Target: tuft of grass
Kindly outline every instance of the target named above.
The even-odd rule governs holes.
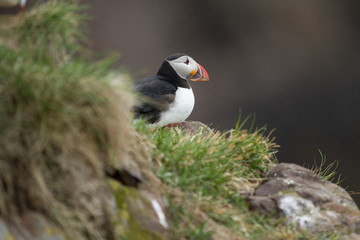
[[[314,234],[299,230],[296,226],[289,226],[284,223],[284,219],[276,215],[263,215],[250,211],[243,196],[252,192],[261,181],[265,180],[265,172],[277,162],[275,155],[277,146],[271,138],[265,134],[265,128],[254,129],[254,116],[248,116],[243,121],[239,118],[235,128],[225,132],[215,131],[211,133],[199,130],[198,132],[190,134],[180,128],[149,128],[144,121],[140,120],[135,123],[136,130],[150,141],[153,147],[152,158],[154,172],[168,187],[165,194],[169,203],[170,223],[173,239],[192,239],[192,235],[199,239],[267,239],[272,240],[285,239],[301,239],[305,240],[324,239],[340,239],[340,233],[335,229]],[[323,162],[317,169],[318,173],[326,179],[333,179],[334,164],[324,168]],[[252,117],[249,130],[242,129]]]
[[[83,33],[85,27],[84,22],[89,18],[83,11],[87,8],[73,3],[77,1],[54,1],[52,0],[45,3],[38,3],[30,10],[25,12],[24,16],[20,16],[14,20],[9,17],[1,20],[7,24],[0,24],[0,31],[3,41],[7,41],[11,47],[31,57],[38,62],[46,64],[59,64],[64,63],[80,52],[84,53],[86,50],[82,47],[81,42],[85,40]]]
[[[223,133],[219,132],[204,135],[200,132],[190,135],[177,129],[171,129],[163,128],[157,129],[154,133],[149,135],[150,139],[156,146],[153,155],[153,160],[156,165],[156,173],[158,177],[168,185],[179,188],[183,191],[195,193],[200,196],[209,197],[219,200],[224,200],[228,202],[236,202],[240,191],[245,190],[259,181],[272,162],[271,160],[276,151],[274,143],[263,135],[265,129],[260,129],[253,132],[246,131],[239,127]]]
[[[209,133],[200,130],[192,135],[178,128],[165,128],[149,129],[143,121],[137,121],[135,125],[137,130],[148,137],[154,146],[152,159],[155,173],[165,184],[174,188],[185,194],[185,198],[188,202],[178,201],[170,206],[170,211],[175,223],[172,229],[177,239],[190,239],[186,233],[196,232],[203,236],[209,237],[219,233],[206,224],[210,219],[220,226],[225,226],[234,234],[232,239],[237,239],[236,235],[245,236],[248,231],[252,231],[246,217],[249,212],[242,194],[250,192],[263,180],[265,173],[275,161],[276,145],[269,137],[264,135],[266,129],[247,130],[241,129],[250,116],[236,124],[236,128],[225,132],[218,131]],[[196,214],[191,209],[189,202],[195,203],[201,212],[205,213],[206,217],[201,214]],[[178,216],[182,216],[184,224],[179,226]]]
[[[93,62],[86,60],[81,47],[82,34],[79,28],[86,17],[81,14],[82,8],[70,1],[47,1],[16,17],[8,16],[2,17],[0,21],[0,187],[0,213],[2,217],[10,218],[30,210],[41,212],[61,227],[71,239],[104,239],[114,226],[104,224],[110,219],[104,205],[107,188],[103,169],[108,165],[121,167],[127,155],[132,150],[133,129],[130,123],[130,108],[133,97],[127,87],[122,74],[110,70],[112,58]]]
[[[324,179],[333,182],[338,185],[342,182],[341,175],[340,173],[337,177],[336,179],[338,165],[338,161],[335,161],[327,165],[326,164],[326,155],[323,154],[319,148],[318,151],[320,155],[320,163],[319,165],[315,159],[314,160],[314,164],[310,169],[320,176]]]
[[[171,216],[171,220],[170,225],[172,229],[180,230],[181,231],[172,231],[172,239],[191,239],[196,240],[200,239],[205,240],[211,238],[212,232],[207,229],[207,225],[205,221],[200,221],[194,218],[194,216],[189,211],[186,207],[185,198],[182,198],[180,204],[176,203],[176,201],[170,198],[169,205],[169,213]],[[184,230],[182,231],[180,229]]]

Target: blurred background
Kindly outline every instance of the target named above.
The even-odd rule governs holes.
[[[326,156],[327,164],[338,161],[339,165],[337,172],[341,173],[341,185],[351,192],[360,192],[360,159],[359,155],[360,137],[360,1],[344,1],[330,0],[278,1],[188,0],[176,1],[154,0],[109,0],[105,1],[81,0],[90,7],[87,11],[92,17],[88,30],[91,48],[98,54],[111,51],[120,52],[121,56],[117,66],[125,67],[136,79],[154,75],[164,58],[172,53],[181,52],[189,54],[206,69],[210,77],[210,83],[192,83],[196,98],[196,104],[190,120],[198,120],[218,129],[225,130],[234,127],[241,110],[243,116],[256,112],[255,126],[260,127],[266,125],[269,133],[274,128],[272,135],[280,146],[277,156],[280,162],[288,162],[308,166],[314,166],[314,158],[318,164],[321,160],[318,148]],[[360,194],[351,196],[360,204]]]
[[[312,167],[315,159],[318,163],[322,160],[318,149],[326,156],[327,164],[338,161],[339,165],[337,171],[342,174],[342,186],[351,192],[360,192],[360,159],[359,155],[360,143],[360,12],[360,1],[333,1],[329,0],[315,1],[282,1],[184,0],[180,1],[116,0],[106,1],[84,0],[90,7],[89,13],[92,17],[88,31],[92,42],[90,47],[96,52],[117,51],[121,53],[120,66],[124,66],[138,79],[154,75],[163,59],[172,53],[181,52],[189,54],[209,72],[210,83],[192,83],[197,102],[189,120],[198,120],[222,130],[234,127],[241,110],[243,116],[256,112],[256,127],[267,125],[267,130],[276,129],[272,135],[280,146],[277,156],[280,162],[289,162]],[[352,195],[359,205],[360,195]]]

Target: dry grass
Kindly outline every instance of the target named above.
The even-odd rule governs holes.
[[[130,123],[130,110],[133,99],[121,73],[111,71],[111,58],[93,63],[83,59],[84,51],[79,43],[82,38],[79,28],[84,18],[79,7],[71,1],[48,1],[25,13],[16,17],[5,16],[0,19],[0,211],[0,217],[10,218],[30,210],[39,211],[60,225],[71,239],[114,239],[114,232],[108,200],[112,198],[103,170],[109,166],[119,169],[133,170],[135,160],[146,182],[141,186],[164,194],[167,203],[171,228],[170,233],[173,239],[317,239],[330,235],[309,236],[283,224],[271,216],[260,216],[249,211],[242,195],[251,192],[264,177],[265,171],[273,164],[276,144],[265,135],[263,130],[245,131],[241,129],[242,124],[225,133],[200,133],[188,134],[178,129],[163,129],[151,130],[141,120],[136,124],[137,134]],[[331,239],[337,239],[335,233]]]
[[[122,74],[110,71],[110,61],[106,60],[95,63],[88,62],[80,57],[79,30],[83,18],[78,13],[80,8],[70,2],[62,1],[49,1],[20,16],[12,17],[2,17],[0,25],[1,32],[0,63],[0,216],[8,218],[21,214],[30,209],[43,213],[59,224],[72,239],[104,239],[112,233],[108,217],[107,202],[110,195],[103,170],[108,164],[118,169],[127,164],[122,160],[128,158],[129,154],[137,155],[131,144],[136,141],[130,121],[130,110],[133,96],[128,91]]]

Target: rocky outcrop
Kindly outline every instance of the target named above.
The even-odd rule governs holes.
[[[169,228],[171,219],[162,198],[167,193],[171,192],[179,194],[178,199],[184,198],[180,193],[165,186],[152,172],[149,156],[152,147],[133,131],[134,137],[128,142],[130,147],[123,156],[121,168],[105,165],[104,169],[110,179],[98,178],[91,180],[86,178],[86,183],[80,185],[75,199],[81,200],[83,206],[88,206],[87,210],[95,217],[98,211],[108,224],[104,227],[107,239],[158,239],[162,240],[171,239]],[[325,180],[310,170],[294,164],[282,163],[274,166],[267,174],[266,180],[255,189],[252,195],[246,197],[252,210],[277,216],[283,216],[286,224],[291,225],[295,224],[298,228],[314,233],[333,228],[341,229],[344,234],[341,239],[353,240],[360,239],[360,211],[346,191],[337,185]],[[19,240],[32,239],[39,240],[52,239],[57,240],[68,239],[69,234],[54,221],[41,213],[33,211],[29,211],[18,217],[14,217],[10,219],[0,218],[0,239],[15,239]],[[212,232],[212,239],[241,239],[229,229],[215,221],[200,211],[191,214],[202,222],[206,222]],[[184,122],[177,127],[184,131],[193,134],[201,131],[205,134],[211,134],[213,130],[198,122]],[[68,185],[75,184],[67,180]],[[138,150],[135,154],[134,149]]]
[[[335,184],[325,180],[310,170],[299,166],[295,164],[281,163],[270,170],[267,174],[267,179],[257,188],[252,196],[248,197],[250,208],[262,213],[270,213],[279,214],[285,216],[285,221],[289,224],[296,224],[298,228],[313,232],[322,231],[329,228],[338,227],[353,233],[348,239],[360,239],[355,237],[360,237],[357,233],[360,233],[360,212],[353,200],[345,190],[339,186]]]

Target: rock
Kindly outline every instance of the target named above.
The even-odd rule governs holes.
[[[142,176],[139,169],[138,171],[138,166],[134,163],[136,171],[135,171],[130,172],[125,169],[116,169],[110,166],[109,165],[105,171],[107,177],[114,179],[127,186],[133,187],[137,187],[139,183],[143,182],[142,177]]]
[[[28,212],[21,217],[14,218],[10,221],[11,220],[0,219],[0,240],[6,239],[27,240],[63,240],[67,239],[65,233],[57,226],[42,215],[34,212]]]
[[[347,236],[345,236],[341,239],[344,240],[359,240],[360,238],[360,234],[353,233]]]
[[[127,200],[130,211],[133,215],[136,222],[140,224],[143,228],[148,229],[153,233],[161,233],[161,235],[166,234],[167,230],[169,226],[165,214],[165,209],[164,204],[161,198],[153,193],[144,190],[140,190],[138,196],[134,197],[130,195],[127,198]]]
[[[163,240],[168,239],[167,233],[168,227],[168,223],[165,214],[165,208],[161,197],[154,193],[143,189],[137,189],[130,187],[124,186],[115,181],[110,180],[110,185],[115,198],[115,204],[117,208],[113,215],[113,222],[115,222],[115,234],[118,239],[156,239]]]
[[[251,204],[250,208],[253,210],[256,210],[265,213],[271,213],[276,211],[277,209],[275,202],[271,198],[259,196],[257,196],[251,198]]]
[[[202,132],[202,134],[210,134],[214,132],[215,131],[203,123],[196,121],[185,121],[179,124],[178,123],[178,127],[190,134],[195,134],[199,132]]]
[[[338,227],[351,233],[360,233],[360,212],[353,200],[346,191],[337,185],[325,180],[310,170],[294,164],[282,163],[270,170],[267,174],[267,180],[262,183],[255,191],[253,195],[247,198],[251,209],[263,213],[276,213],[285,216],[285,222],[289,224],[296,224],[299,228],[314,233],[329,228]],[[353,239],[352,235],[348,235],[349,239]]]

